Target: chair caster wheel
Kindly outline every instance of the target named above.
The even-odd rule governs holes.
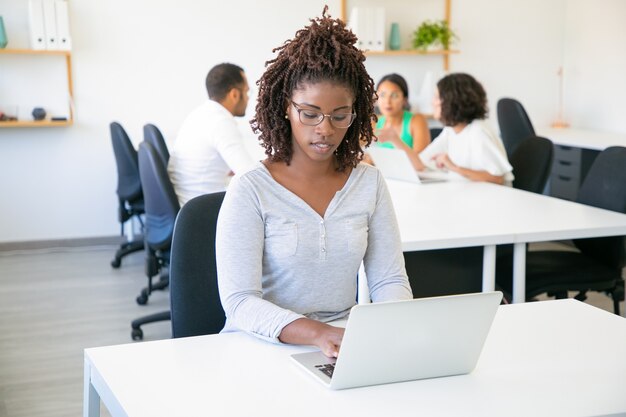
[[[117,258],[113,260],[112,260],[110,264],[112,265],[110,266],[116,269],[120,267],[121,265],[121,259],[117,259]]]
[[[132,329],[131,336],[133,341],[139,341],[143,339],[143,332],[141,329],[137,328],[138,329]]]
[[[137,304],[142,305],[146,305],[148,300],[148,296],[142,293],[141,295],[137,296],[136,300]]]

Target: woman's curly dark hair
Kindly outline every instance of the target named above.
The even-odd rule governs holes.
[[[294,37],[272,51],[278,53],[275,59],[266,62],[266,71],[256,83],[259,91],[255,117],[250,121],[253,131],[260,134],[259,139],[269,160],[273,162],[283,161],[289,164],[291,160],[293,151],[292,146],[290,121],[284,117],[292,93],[306,83],[316,83],[328,81],[344,86],[352,93],[355,100],[353,110],[356,116],[335,154],[338,165],[336,170],[343,171],[349,167],[355,167],[363,157],[361,142],[368,147],[373,135],[372,120],[376,120],[374,113],[375,90],[373,81],[364,67],[365,55],[354,46],[358,38],[341,21],[326,15],[329,6],[325,6],[321,17],[310,20],[310,25],[297,31]]]
[[[468,74],[462,73],[453,73],[442,78],[437,84],[439,95],[441,102],[441,112],[440,121],[446,126],[453,126],[462,123],[470,123],[476,119],[485,119],[488,113],[487,100],[486,93],[483,87],[475,78]]]

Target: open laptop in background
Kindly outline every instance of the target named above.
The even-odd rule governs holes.
[[[293,354],[292,359],[330,389],[340,389],[470,373],[475,367],[502,297],[502,292],[492,292],[425,298],[411,300],[357,305],[351,309],[338,359],[328,358],[321,351]]]
[[[415,170],[406,152],[400,149],[371,146],[367,150],[375,165],[381,172],[384,178],[389,179],[419,183],[425,183],[446,181],[449,173],[442,171],[431,171],[419,172]]]

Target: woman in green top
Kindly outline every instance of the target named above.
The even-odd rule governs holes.
[[[408,154],[412,162],[417,156],[431,141],[427,123],[424,117],[420,113],[412,114],[408,109],[408,85],[403,77],[395,73],[384,76],[377,85],[377,92],[378,98],[377,105],[381,114],[375,127],[378,140],[375,146],[404,149]]]

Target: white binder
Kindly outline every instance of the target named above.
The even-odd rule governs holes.
[[[55,0],[43,0],[43,14],[46,37],[46,49],[51,50],[57,50],[58,46],[56,24],[55,4]]]
[[[69,30],[69,20],[68,5],[67,1],[63,0],[55,0],[56,28],[57,39],[58,45],[57,44],[58,49],[63,50],[71,50],[71,38]]]
[[[375,51],[384,51],[386,46],[385,37],[385,9],[382,7],[377,7],[370,9],[372,10],[371,21],[371,28],[370,32],[371,40],[372,44],[370,50]]]
[[[46,36],[44,22],[42,0],[29,0],[29,21],[30,43],[32,49],[37,50],[42,50],[46,49]]]
[[[354,7],[351,11],[348,26],[358,38],[356,46],[359,49],[373,51],[385,51],[385,9],[382,7]]]
[[[351,30],[357,37],[357,42],[355,46],[359,49],[365,49],[364,17],[364,8],[360,7],[353,7],[351,11],[347,26],[348,26]]]
[[[374,46],[374,38],[373,36],[374,32],[373,27],[375,18],[374,13],[374,9],[370,7],[363,8],[365,18],[361,19],[362,23],[361,30],[363,34],[364,45],[363,49],[368,50],[373,50]]]

